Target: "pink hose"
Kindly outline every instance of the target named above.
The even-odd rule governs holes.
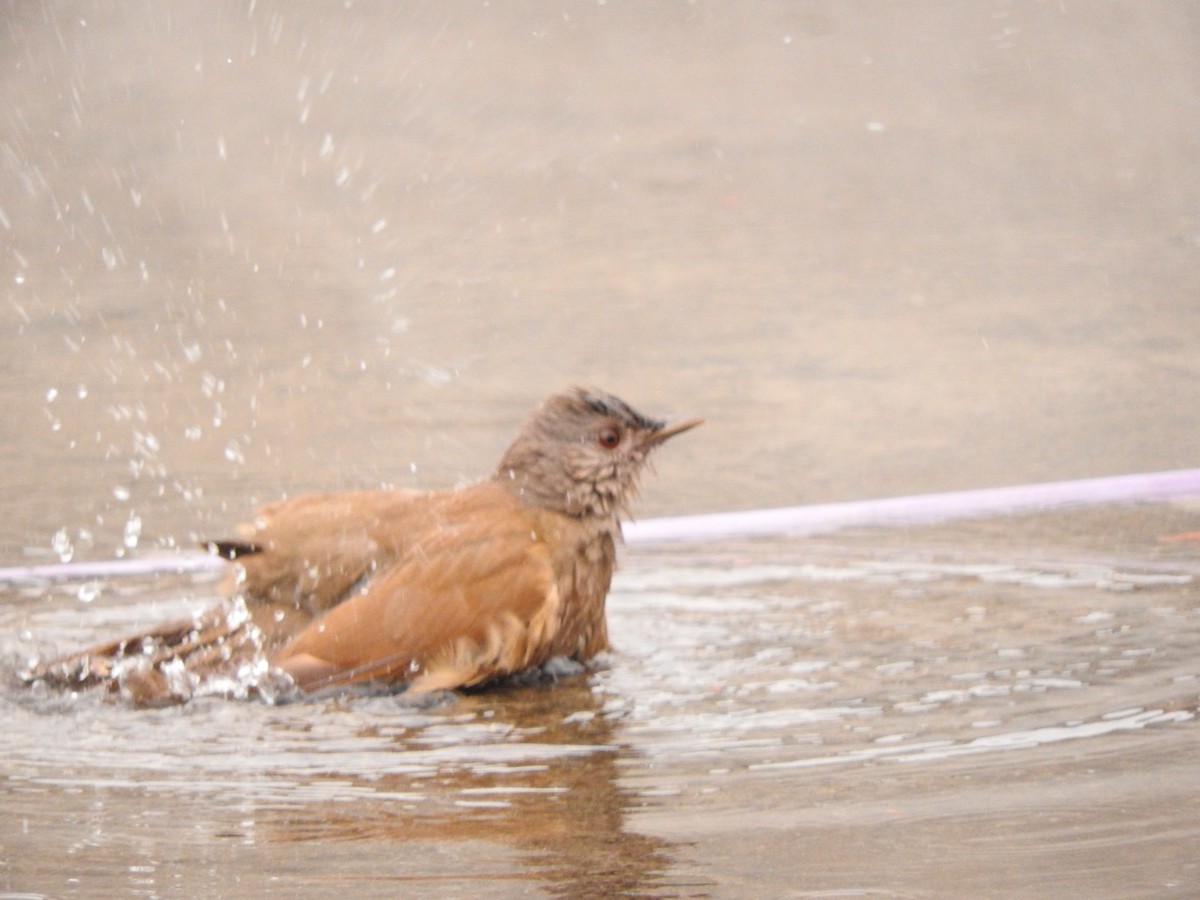
[[[1084,505],[1158,500],[1187,495],[1200,495],[1200,469],[1181,470],[920,495],[883,499],[654,519],[626,525],[625,535],[627,542],[713,539],[719,537],[763,535],[798,535],[828,532],[851,526],[920,523]]]

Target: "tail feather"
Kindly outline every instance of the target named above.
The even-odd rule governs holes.
[[[252,621],[226,607],[217,607],[193,618],[179,619],[139,633],[36,664],[21,675],[27,683],[41,682],[54,687],[78,690],[103,684],[109,692],[119,694],[137,706],[158,706],[186,701],[203,679],[234,674],[239,667],[261,655],[261,634]]]
[[[28,682],[42,681],[62,687],[89,687],[109,678],[114,667],[120,660],[153,652],[154,647],[167,647],[177,644],[198,625],[196,620],[191,617],[164,623],[149,630],[92,646],[76,652],[37,663],[21,676]]]
[[[202,542],[201,547],[208,552],[227,560],[232,561],[244,556],[254,555],[263,552],[264,548],[251,542],[224,540]]]

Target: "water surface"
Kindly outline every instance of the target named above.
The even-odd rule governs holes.
[[[348,697],[280,706],[209,698],[170,710],[134,711],[95,692],[72,695],[11,685],[4,694],[7,887],[53,896],[281,893],[316,896],[338,883],[373,896],[418,889],[427,895],[700,896],[956,895],[1188,896],[1200,882],[1192,848],[1200,837],[1200,786],[1191,757],[1197,728],[1197,559],[1184,542],[1159,542],[1196,518],[1194,506],[1114,508],[894,531],[865,530],[835,538],[630,548],[609,604],[615,649],[595,672],[544,685],[473,694],[421,709],[399,697]],[[76,585],[5,590],[2,652],[9,661],[194,608],[214,595],[211,581],[171,577],[108,585],[83,603]]]

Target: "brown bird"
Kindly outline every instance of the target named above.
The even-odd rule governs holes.
[[[235,692],[250,679],[260,693],[311,692],[367,683],[394,685],[420,692],[475,686],[543,665],[557,656],[584,663],[609,646],[604,610],[621,524],[650,451],[669,438],[701,424],[700,418],[669,424],[640,414],[619,398],[596,390],[576,388],[549,398],[531,415],[489,479],[455,490],[428,492],[385,490],[303,496],[266,505],[240,530],[241,540],[208,543],[207,548],[236,563],[230,603],[200,615],[34,666],[25,678],[71,687],[103,683],[139,706],[187,700],[206,682],[214,692]]]

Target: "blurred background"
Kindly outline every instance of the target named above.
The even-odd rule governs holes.
[[[488,474],[527,411],[548,393],[575,382],[607,387],[650,414],[704,414],[709,424],[662,452],[639,509],[644,516],[830,501],[1195,466],[1200,386],[1200,12],[1193,3],[785,2],[282,3],[283,2],[6,3],[0,11],[0,344],[1,556],[9,562],[138,552],[225,530],[259,500],[324,488],[449,486]]]

